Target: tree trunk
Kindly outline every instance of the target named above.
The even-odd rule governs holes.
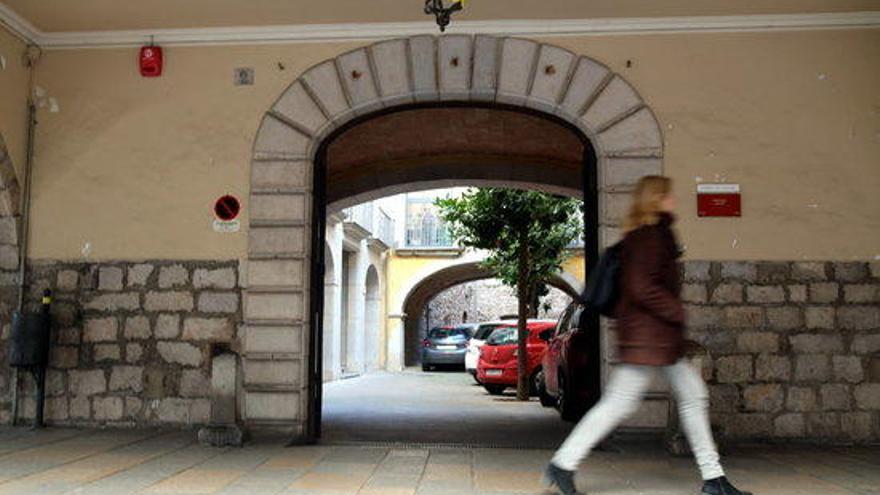
[[[518,275],[518,337],[517,360],[518,371],[517,390],[517,400],[524,401],[529,401],[529,378],[527,374],[527,348],[526,344],[527,330],[527,320],[530,294],[528,280],[530,257],[528,245],[528,231],[520,233],[520,245]]]

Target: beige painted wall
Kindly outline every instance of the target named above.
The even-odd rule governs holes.
[[[681,229],[691,259],[872,259],[880,254],[880,168],[880,30],[769,33],[683,34],[545,39],[605,62],[630,80],[657,113],[663,125],[667,143],[667,173],[678,180],[683,207]],[[192,258],[240,258],[246,254],[246,233],[216,234],[211,229],[213,199],[228,192],[247,199],[249,154],[260,117],[284,88],[307,67],[352,47],[341,43],[236,47],[168,48],[166,74],[155,81],[138,76],[135,49],[48,52],[38,71],[38,80],[61,104],[61,113],[42,113],[35,178],[32,255],[38,258],[91,259]],[[696,218],[694,191],[698,179],[740,182],[744,192],[744,218],[726,220]],[[256,68],[255,86],[233,87],[231,70],[242,65]]]
[[[0,53],[6,60],[6,66],[5,70],[0,69],[0,134],[5,142],[8,149],[18,176],[20,177],[26,154],[26,135],[28,76],[28,72],[21,63],[22,55],[25,49],[25,44],[0,25]]]

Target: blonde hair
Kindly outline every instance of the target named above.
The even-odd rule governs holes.
[[[623,221],[624,231],[629,232],[645,225],[655,225],[659,220],[660,204],[672,190],[672,181],[668,177],[658,176],[646,176],[641,178],[632,194],[632,203],[629,211]]]

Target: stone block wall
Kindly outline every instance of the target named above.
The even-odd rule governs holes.
[[[428,321],[428,328],[443,325],[455,325],[461,323],[463,315],[467,314],[467,323],[496,320],[501,316],[516,314],[518,310],[518,303],[514,290],[504,285],[497,279],[490,279],[461,284],[442,291],[431,299],[420,317],[420,321]],[[571,297],[558,288],[550,287],[550,293],[541,299],[541,307],[538,318],[557,319],[571,302]]]
[[[690,261],[684,267],[684,293],[690,316],[689,336],[707,348],[711,356],[709,369],[704,370],[709,383],[713,421],[730,438],[795,439],[868,442],[880,439],[880,263],[768,262],[708,262]]]
[[[35,310],[44,288],[53,289],[53,339],[46,389],[46,421],[51,424],[133,426],[154,424],[177,425],[197,425],[207,422],[210,414],[210,364],[212,354],[221,349],[237,349],[237,337],[242,317],[238,262],[164,261],[160,262],[39,263],[29,267],[28,307]],[[8,336],[8,312],[4,306],[4,321],[0,413],[2,422],[9,422],[10,401],[9,371],[6,365],[5,343]],[[18,417],[29,419],[34,415],[33,382],[29,375],[23,372]]]

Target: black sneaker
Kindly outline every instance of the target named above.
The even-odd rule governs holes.
[[[705,481],[700,495],[752,495],[752,493],[739,490],[730,483],[726,477],[722,476],[723,477]]]
[[[544,482],[551,487],[555,486],[561,491],[563,495],[585,495],[575,489],[574,478],[575,472],[562,469],[556,466],[552,463],[549,463],[544,474]]]

